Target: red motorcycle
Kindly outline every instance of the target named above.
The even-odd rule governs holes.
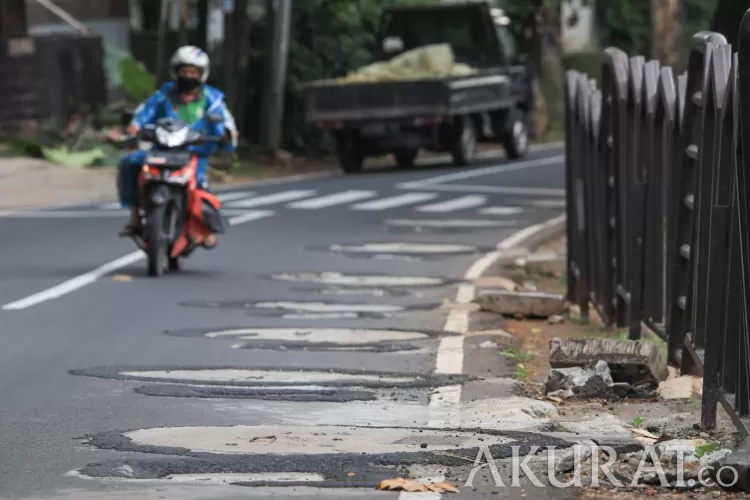
[[[225,233],[225,223],[220,213],[221,203],[214,195],[198,187],[197,176],[198,156],[187,148],[192,145],[224,142],[224,137],[212,137],[194,130],[185,122],[165,117],[153,125],[144,126],[133,139],[153,143],[155,147],[147,154],[138,179],[139,197],[138,208],[143,231],[132,236],[137,246],[147,254],[148,276],[160,276],[166,269],[179,270],[179,259],[187,257],[199,246],[204,246],[204,240],[211,234]],[[221,121],[221,117],[210,116],[205,119],[213,123]]]

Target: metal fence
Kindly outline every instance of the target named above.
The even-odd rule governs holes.
[[[694,35],[687,73],[676,75],[672,68],[640,56],[630,57],[617,48],[606,48],[600,83],[572,70],[566,73],[566,124],[568,251],[568,297],[587,317],[590,303],[606,325],[628,329],[630,339],[639,339],[645,327],[667,340],[669,362],[685,372],[703,375],[701,427],[706,431],[715,428],[718,404],[725,408],[742,434],[750,435],[750,319],[747,312],[750,299],[750,156],[742,153],[750,147],[750,10],[744,16],[735,50],[720,33],[702,32]]]

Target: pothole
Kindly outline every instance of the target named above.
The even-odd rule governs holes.
[[[304,301],[287,301],[283,300],[275,301],[246,301],[230,300],[224,301],[197,300],[180,302],[180,305],[190,307],[245,310],[257,314],[281,317],[287,319],[338,319],[377,318],[388,317],[393,314],[410,310],[420,310],[433,309],[440,306],[436,304],[419,304],[406,306],[382,304],[360,303],[347,303]]]
[[[245,399],[275,401],[310,402],[325,402],[340,403],[356,401],[372,401],[378,399],[377,394],[371,391],[342,389],[328,389],[324,387],[315,389],[297,388],[254,388],[211,386],[198,386],[179,384],[151,384],[135,388],[134,392],[143,395],[161,397],[201,398],[214,399]]]
[[[165,331],[164,334],[172,336],[202,336],[213,339],[222,339],[245,342],[233,345],[234,348],[251,349],[330,351],[392,352],[417,350],[419,347],[408,343],[408,341],[421,341],[432,337],[456,335],[452,332],[431,332],[390,329],[346,328],[317,328],[303,327],[281,328],[243,328],[201,329],[189,329]]]
[[[525,221],[507,220],[474,219],[432,220],[391,219],[389,219],[384,222],[385,226],[390,229],[410,230],[416,232],[428,231],[437,232],[441,231],[450,232],[483,229],[510,228],[518,227],[526,222]]]
[[[441,278],[418,276],[397,276],[370,274],[345,274],[337,272],[307,273],[302,272],[298,273],[280,273],[269,276],[275,280],[303,283],[310,283],[339,286],[394,287],[424,287],[444,285],[450,281]]]
[[[472,379],[463,375],[411,374],[384,372],[373,372],[358,370],[332,370],[326,371],[311,369],[284,370],[277,367],[205,367],[201,366],[153,367],[96,367],[88,369],[71,370],[69,374],[107,379],[209,386],[255,387],[302,386],[378,388],[414,388],[435,387],[460,383]]]
[[[374,243],[352,244],[336,244],[329,246],[329,250],[339,252],[357,254],[384,254],[407,255],[424,255],[469,254],[476,253],[480,251],[477,247],[459,244],[439,243],[417,243],[394,242],[390,243]]]

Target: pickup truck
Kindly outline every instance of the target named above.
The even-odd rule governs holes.
[[[469,1],[462,3],[388,6],[383,12],[379,34],[380,48],[375,55],[375,62],[388,60],[408,50],[434,44],[450,44],[457,63],[464,63],[478,71],[470,76],[366,83],[340,83],[334,80],[323,80],[307,83],[305,90],[305,118],[307,122],[332,133],[340,166],[345,173],[361,172],[366,157],[393,153],[400,167],[412,167],[420,149],[450,153],[456,165],[465,166],[474,162],[479,142],[494,142],[503,145],[509,159],[522,158],[527,152],[533,98],[531,76],[526,57],[518,52],[507,18],[501,10],[490,7],[486,1]]]

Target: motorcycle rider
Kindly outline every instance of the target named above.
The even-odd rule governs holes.
[[[170,67],[173,81],[166,84],[136,109],[133,119],[126,129],[127,135],[135,136],[142,127],[163,118],[172,118],[184,121],[192,125],[209,115],[220,115],[224,121],[215,125],[203,120],[204,132],[212,136],[222,136],[229,135],[230,139],[222,148],[228,152],[234,152],[237,146],[238,134],[235,122],[224,101],[224,94],[217,89],[206,84],[210,69],[209,57],[202,49],[192,46],[185,46],[178,49],[172,57]],[[146,151],[138,150],[127,155],[120,163],[118,174],[118,193],[123,207],[130,207],[130,219],[119,235],[128,236],[142,230],[137,205],[137,184],[138,174],[145,160]],[[214,150],[215,144],[189,147],[199,158],[196,175],[199,188],[204,189],[208,188],[207,175],[209,163],[208,158]],[[210,235],[204,242],[204,246],[213,247],[216,242],[215,235]]]

